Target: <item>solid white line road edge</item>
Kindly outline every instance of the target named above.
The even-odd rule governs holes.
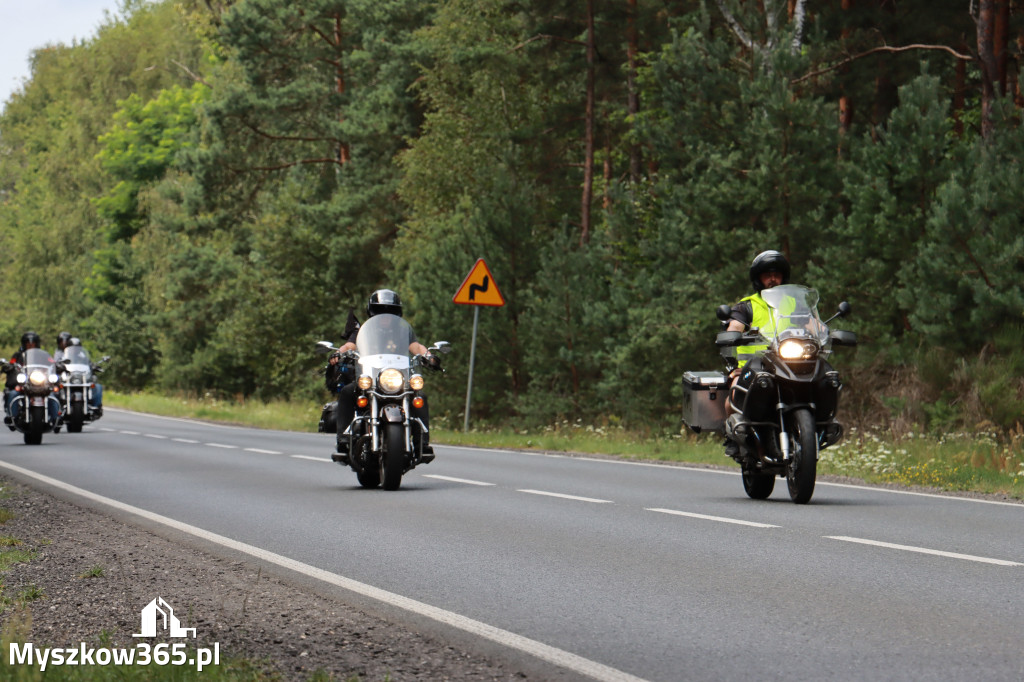
[[[310,577],[431,619],[531,655],[542,660],[603,682],[647,682],[641,678],[571,653],[458,614],[350,579],[257,547],[103,496],[9,463],[0,461],[0,466],[76,495],[144,518]]]
[[[1011,561],[964,554],[918,547],[897,544],[845,536],[824,536],[828,539],[880,547],[951,558],[960,559],[1003,566],[1022,566],[1023,564]]]

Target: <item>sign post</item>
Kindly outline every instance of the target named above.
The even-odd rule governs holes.
[[[464,425],[464,432],[469,430],[469,426],[472,386],[475,362],[475,350],[478,326],[479,312],[481,306],[504,307],[505,301],[484,260],[479,258],[452,299],[455,304],[468,305],[474,305],[474,316],[467,390]]]

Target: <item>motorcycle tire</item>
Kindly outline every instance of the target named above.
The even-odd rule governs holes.
[[[397,490],[400,486],[405,469],[406,449],[405,428],[403,424],[397,423],[389,423],[386,428],[385,437],[385,446],[381,461],[381,469],[382,487],[386,490]]]
[[[362,487],[371,489],[379,487],[381,480],[380,469],[373,467],[357,473],[357,479]]]
[[[765,473],[760,473],[749,467],[744,466],[742,472],[742,480],[746,494],[752,499],[762,500],[767,498],[773,493],[776,478],[775,474]]]
[[[812,497],[815,485],[818,444],[814,416],[809,409],[799,409],[791,413],[788,426],[793,448],[789,465],[787,469],[787,481],[791,500],[797,504],[806,504]]]
[[[42,426],[46,421],[46,408],[41,406],[30,407],[28,424],[24,433],[24,443],[27,445],[39,445],[42,441]]]
[[[84,412],[84,407],[82,403],[72,403],[66,422],[67,429],[68,433],[81,433],[85,417]]]

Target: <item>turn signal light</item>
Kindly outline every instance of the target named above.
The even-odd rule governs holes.
[[[412,402],[413,407],[418,409],[423,407],[425,400],[421,397],[415,397]]]
[[[360,396],[357,400],[357,406],[361,408],[365,408],[368,404],[368,398],[364,396]]]

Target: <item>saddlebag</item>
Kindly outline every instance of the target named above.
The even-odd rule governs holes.
[[[704,431],[723,431],[726,414],[725,404],[728,388],[728,376],[721,371],[704,371],[698,372],[686,371],[682,377],[683,400],[683,421],[695,434]]]
[[[318,427],[318,432],[325,433],[336,433],[337,429],[336,415],[337,401],[323,404],[322,411]]]

